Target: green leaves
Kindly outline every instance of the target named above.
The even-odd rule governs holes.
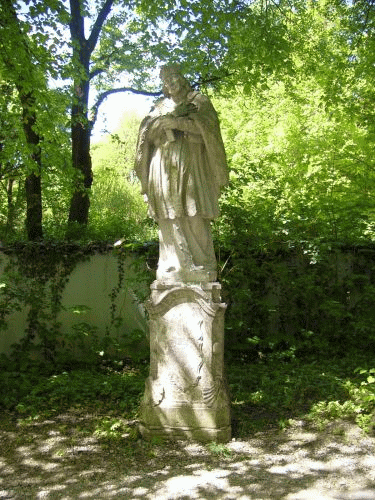
[[[147,206],[144,202],[140,192],[139,184],[133,172],[137,135],[141,118],[135,114],[125,115],[116,133],[93,146],[93,169],[96,181],[93,187],[92,196],[90,231],[94,239],[103,239],[123,237],[129,240],[136,240],[149,239],[153,232],[150,223],[144,223],[147,216]]]
[[[289,79],[289,86],[268,79],[268,90],[258,89],[251,97],[239,96],[229,99],[217,101],[216,106],[219,111],[224,139],[231,171],[231,182],[222,199],[222,214],[231,221],[235,209],[240,210],[251,228],[252,238],[257,234],[266,241],[270,240],[289,243],[315,240],[338,241],[359,241],[370,236],[370,232],[363,233],[365,221],[373,220],[371,192],[375,186],[373,162],[374,146],[371,130],[358,126],[357,119],[340,106],[325,108],[325,95],[310,76],[299,81]],[[232,233],[233,220],[228,228]]]

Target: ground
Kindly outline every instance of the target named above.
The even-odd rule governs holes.
[[[296,421],[284,430],[274,428],[255,433],[247,439],[234,439],[226,445],[212,443],[208,445],[179,442],[144,442],[136,433],[136,422],[122,422],[117,419],[105,421],[98,427],[97,416],[74,411],[48,419],[20,421],[10,414],[3,414],[0,420],[0,499],[14,500],[43,499],[53,500],[100,499],[153,499],[297,500],[375,500],[375,437],[368,436],[356,426],[347,422],[336,423],[320,431],[312,429],[303,421]]]

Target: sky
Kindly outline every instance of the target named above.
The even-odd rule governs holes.
[[[100,106],[97,120],[93,130],[92,139],[93,143],[98,142],[105,137],[106,134],[115,132],[118,127],[123,116],[127,113],[132,113],[135,111],[143,118],[148,112],[154,99],[145,96],[128,93],[119,93],[108,96],[106,100]]]

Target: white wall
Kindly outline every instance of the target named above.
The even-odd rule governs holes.
[[[61,324],[60,332],[71,331],[74,324],[85,322],[98,328],[98,333],[104,334],[111,321],[110,311],[111,303],[110,294],[118,282],[118,259],[112,254],[95,254],[86,261],[77,264],[63,292],[62,303],[64,309],[57,318]],[[118,335],[138,329],[143,331],[147,336],[147,325],[143,307],[136,298],[134,291],[134,287],[146,288],[143,283],[134,285],[132,280],[132,289],[126,284],[122,288],[115,302],[117,308],[115,313],[123,319],[122,325],[115,330],[114,334]],[[11,345],[20,340],[24,335],[27,317],[27,309],[19,312],[15,312],[6,317],[7,330],[0,330],[0,353],[9,353]],[[2,282],[1,278],[8,259],[6,255],[0,253],[0,285]],[[134,276],[129,265],[131,261],[129,257],[125,263],[125,277]],[[84,306],[86,313],[77,315],[73,311],[76,306]]]

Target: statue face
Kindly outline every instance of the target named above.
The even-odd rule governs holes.
[[[167,77],[165,81],[165,86],[171,96],[176,95],[183,89],[183,78],[178,74],[173,74]]]

